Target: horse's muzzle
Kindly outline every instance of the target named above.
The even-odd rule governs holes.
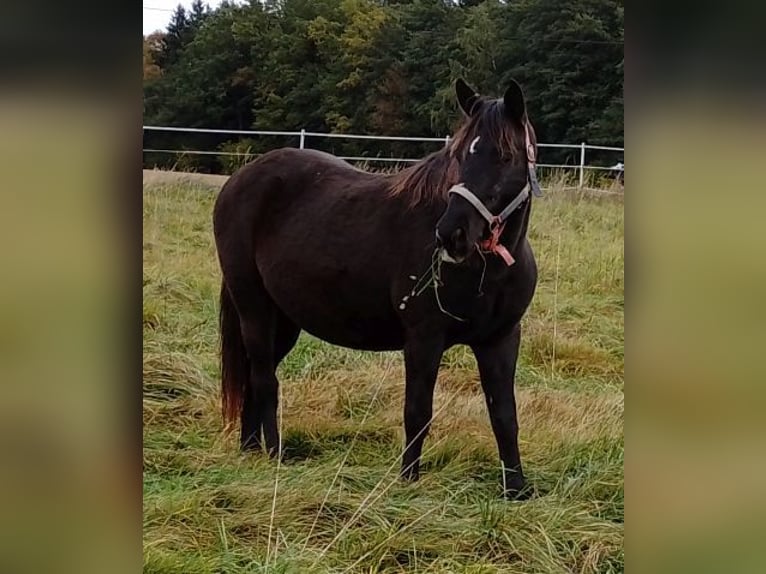
[[[436,244],[438,248],[442,249],[442,253],[448,255],[442,259],[450,262],[459,263],[463,262],[469,256],[470,247],[465,230],[461,227],[457,227],[454,231],[445,238],[441,234],[438,227],[436,231]]]

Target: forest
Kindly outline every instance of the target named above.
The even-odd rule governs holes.
[[[143,87],[144,125],[247,130],[300,131],[432,137],[444,137],[452,133],[460,119],[454,96],[454,81],[460,76],[481,93],[499,97],[512,77],[524,87],[529,113],[540,142],[623,146],[624,0],[251,0],[245,3],[224,2],[214,9],[197,0],[189,11],[178,6],[166,31],[143,37]],[[297,137],[253,137],[144,131],[143,149],[179,149],[258,153],[285,145],[298,146]],[[434,150],[434,143],[388,142],[311,138],[307,146],[341,155],[404,157],[421,157]],[[144,167],[174,167],[212,173],[230,172],[242,160],[238,156],[180,155],[144,152]],[[549,163],[576,163],[579,151],[545,149],[540,160]],[[603,166],[614,162],[616,157],[603,155]]]

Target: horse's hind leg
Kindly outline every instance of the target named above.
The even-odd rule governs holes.
[[[248,357],[249,369],[249,376],[244,388],[240,417],[241,426],[240,445],[243,451],[257,451],[261,449],[261,436],[264,416],[264,412],[271,407],[272,397],[276,395],[276,383],[273,373],[273,342],[275,331],[276,309],[258,277],[258,282],[244,281],[229,285],[238,310],[243,343]]]
[[[277,414],[279,395],[278,391],[279,383],[276,374],[276,367],[295,345],[300,331],[279,309],[275,307],[274,321],[273,346],[271,350],[271,361],[268,371],[253,372],[251,379],[256,390],[255,407],[260,413],[264,439],[267,450],[272,457],[278,454],[280,441]],[[255,366],[255,361],[250,363]]]
[[[267,450],[272,455],[278,454],[279,446],[279,434],[277,416],[278,400],[278,382],[275,371],[278,364],[295,343],[300,330],[287,320],[266,291],[259,276],[247,281],[229,282],[229,287],[238,310],[243,341],[249,359],[250,369],[249,381],[244,390],[241,414],[241,431],[240,442],[242,450],[261,450],[261,433]]]
[[[293,323],[281,310],[278,310],[274,349],[275,367],[278,366],[288,353],[292,350],[296,343],[301,330],[298,326]]]

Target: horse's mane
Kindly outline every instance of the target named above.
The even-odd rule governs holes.
[[[439,198],[445,198],[449,189],[459,181],[459,166],[465,157],[474,138],[480,135],[492,139],[503,157],[512,158],[523,148],[523,131],[508,120],[504,113],[502,100],[482,100],[478,103],[479,107],[478,111],[464,121],[450,141],[449,145],[438,151],[431,154],[416,164],[399,172],[393,176],[390,192],[392,196],[405,194],[409,196],[409,203],[413,206],[422,202],[431,202]]]

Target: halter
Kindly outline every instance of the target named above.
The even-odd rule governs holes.
[[[543,196],[537,179],[535,169],[536,157],[535,148],[531,141],[529,130],[529,124],[525,122],[525,143],[527,159],[527,183],[518,195],[497,215],[493,215],[478,197],[463,184],[459,183],[455,185],[449,190],[448,194],[456,194],[467,200],[486,221],[490,231],[490,237],[480,243],[480,247],[483,251],[495,253],[501,257],[508,266],[512,265],[514,260],[507,248],[500,243],[499,239],[504,229],[506,221],[514,211],[522,205],[529,197],[530,190],[535,197]]]

